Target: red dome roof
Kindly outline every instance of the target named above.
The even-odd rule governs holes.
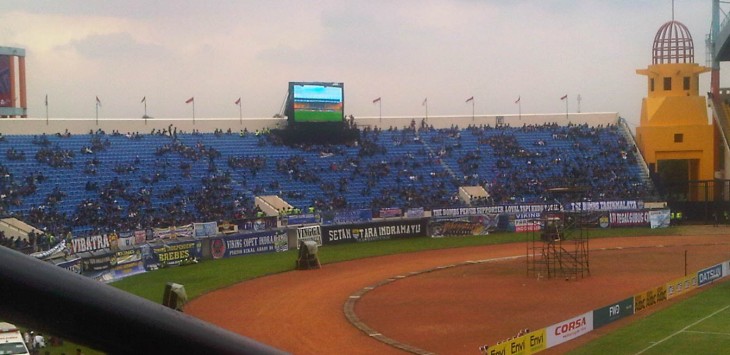
[[[694,50],[693,41],[690,32],[684,24],[673,20],[662,25],[657,32],[654,40],[653,49],[653,64],[684,63],[694,63]]]

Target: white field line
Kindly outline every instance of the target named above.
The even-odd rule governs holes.
[[[711,335],[730,336],[730,333],[714,332],[696,331],[688,330],[684,332],[687,333],[704,334]]]
[[[676,332],[671,334],[668,336],[652,344],[646,348],[636,353],[635,355],[641,354],[647,351],[655,346],[660,344],[683,332],[687,331],[691,327],[696,325],[727,309],[730,308],[730,304],[696,321],[690,324]]]

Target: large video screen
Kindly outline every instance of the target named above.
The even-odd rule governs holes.
[[[291,121],[299,123],[310,122],[340,122],[344,120],[344,92],[343,83],[310,83],[292,82],[289,88],[289,96],[291,108],[289,111]]]

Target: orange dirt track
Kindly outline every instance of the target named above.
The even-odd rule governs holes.
[[[525,258],[460,266],[404,278],[373,289],[356,302],[355,313],[363,323],[387,337],[412,346],[439,354],[479,354],[478,346],[509,338],[525,327],[535,330],[626,298],[684,275],[684,254],[687,249],[688,270],[692,272],[730,258],[730,228],[697,227],[698,236],[612,238],[590,240],[590,277],[570,281],[527,278]],[[401,354],[405,352],[372,338],[352,325],[344,315],[344,305],[352,294],[386,279],[413,272],[466,261],[525,255],[525,243],[510,244],[429,251],[371,258],[325,265],[320,270],[288,272],[251,280],[201,296],[186,305],[186,313],[291,353],[304,354]],[[613,327],[609,326],[544,353],[563,352]],[[628,318],[628,322],[653,310],[649,309]],[[325,246],[319,253],[328,253]]]

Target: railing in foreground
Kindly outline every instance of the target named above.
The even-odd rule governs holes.
[[[111,354],[160,353],[259,354],[283,354],[283,352],[185,314],[147,300],[4,247],[0,247],[0,315],[3,319],[49,333]],[[160,285],[161,293],[165,285]]]

